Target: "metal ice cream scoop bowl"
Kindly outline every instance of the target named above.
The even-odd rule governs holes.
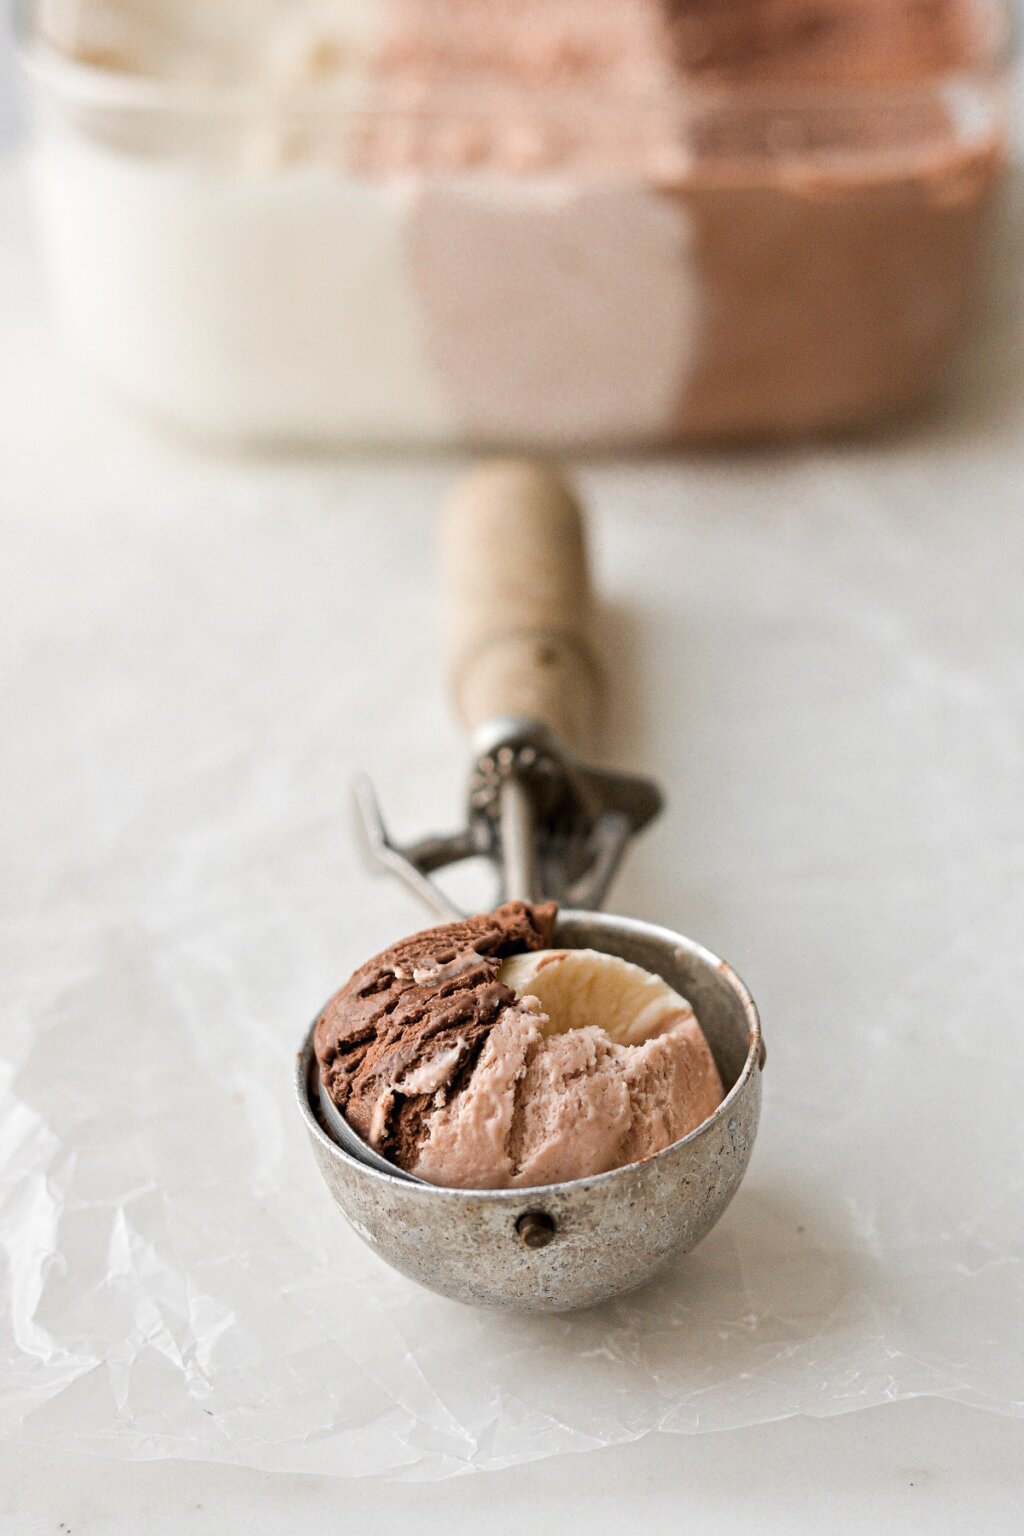
[[[561,904],[552,942],[562,948],[596,949],[629,961],[661,977],[692,1004],[720,1073],[726,1096],[714,1114],[696,1129],[649,1159],[597,1175],[530,1189],[467,1190],[427,1184],[393,1165],[362,1139],[320,1087],[311,1026],[299,1058],[296,1081],[299,1104],[319,1167],[335,1201],[360,1236],[391,1266],[441,1294],[470,1303],[522,1311],[557,1311],[589,1306],[645,1282],[662,1264],[693,1249],[723,1214],[749,1163],[759,1116],[764,1051],[757,1009],[741,980],[726,963],[689,938],[655,925],[598,911],[631,837],[659,813],[661,796],[652,780],[587,766],[565,744],[587,740],[594,730],[601,684],[590,641],[590,594],[581,511],[564,485],[549,472],[528,464],[500,463],[476,470],[459,487],[445,514],[443,543],[454,687],[461,714],[476,731],[465,828],[402,847],[389,839],[372,791],[362,785],[359,800],[369,846],[377,862],[411,886],[443,922],[462,916],[431,877],[447,866],[473,856],[490,858],[500,875],[499,899],[554,899]]]

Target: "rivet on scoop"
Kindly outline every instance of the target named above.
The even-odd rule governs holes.
[[[516,1231],[523,1246],[530,1249],[536,1249],[546,1246],[555,1236],[556,1224],[553,1218],[545,1211],[526,1211],[516,1222]]]

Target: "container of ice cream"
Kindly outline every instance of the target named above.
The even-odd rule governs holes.
[[[371,1167],[345,1150],[328,1134],[318,1110],[317,1026],[329,1009],[312,1025],[297,1063],[297,1099],[318,1165],[331,1195],[355,1230],[386,1262],[426,1287],[463,1302],[520,1311],[564,1311],[589,1306],[648,1281],[663,1264],[690,1251],[716,1224],[739,1186],[753,1150],[761,1103],[762,1036],[757,1011],[746,988],[729,966],[689,938],[653,925],[618,916],[560,911],[550,938],[559,949],[596,951],[622,959],[663,980],[691,1005],[721,1081],[722,1101],[688,1133],[666,1142],[658,1152],[589,1175],[524,1186],[458,1187],[416,1182]],[[420,1115],[434,1093],[401,1096],[408,1119]],[[587,1105],[594,1116],[608,1115],[605,1105]]]
[[[40,239],[58,323],[78,354],[125,399],[204,437],[262,444],[503,443],[602,448],[797,434],[860,425],[898,412],[940,379],[970,315],[1005,153],[1006,12],[999,0],[525,0],[499,6],[476,0],[239,0],[213,7],[190,0],[23,0],[20,31],[35,113]]]

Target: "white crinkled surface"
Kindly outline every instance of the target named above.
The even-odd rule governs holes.
[[[605,636],[619,681],[609,757],[663,778],[671,805],[615,887],[617,908],[688,930],[734,960],[761,1004],[768,1044],[765,1117],[748,1182],[707,1243],[646,1290],[579,1317],[528,1319],[475,1312],[432,1296],[387,1270],[344,1226],[321,1185],[290,1097],[293,1056],[308,1019],[356,963],[420,921],[405,896],[363,871],[349,830],[346,779],[370,766],[400,832],[448,822],[458,814],[465,750],[444,706],[431,563],[431,515],[454,470],[444,461],[242,464],[147,436],[57,366],[37,316],[23,247],[20,178],[0,182],[0,539],[0,972],[4,979],[0,1132],[0,1432],[17,1439],[124,1458],[189,1457],[277,1469],[432,1479],[670,1431],[696,1432],[931,1393],[1009,1414],[1024,1413],[1020,1019],[1024,858],[1024,631],[1019,207],[988,332],[965,363],[966,399],[895,436],[830,449],[598,465],[583,470],[608,608]]]

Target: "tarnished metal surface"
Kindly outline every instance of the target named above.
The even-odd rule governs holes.
[[[400,880],[443,921],[464,916],[432,876],[445,867],[475,856],[491,860],[498,872],[500,899],[551,899],[596,910],[602,904],[630,840],[660,812],[663,797],[655,782],[644,776],[614,772],[581,762],[545,723],[516,717],[501,717],[479,728],[474,739],[477,755],[470,781],[467,825],[456,831],[400,845],[389,835],[371,783],[363,778],[356,784],[356,805],[366,845],[374,864]]]
[[[379,1171],[349,1155],[325,1133],[313,1110],[317,1089],[311,1027],[296,1071],[298,1097],[316,1157],[330,1192],[356,1231],[389,1264],[431,1289],[464,1302],[523,1311],[560,1311],[591,1305],[645,1282],[662,1263],[693,1248],[718,1220],[738,1187],[752,1150],[760,1110],[762,1045],[759,1019],[749,993],[728,966],[694,942],[666,930],[631,919],[572,911],[560,914],[554,942],[565,947],[592,947],[616,954],[658,973],[692,1002],[716,1058],[728,1094],[711,1120],[652,1159],[595,1177],[531,1190],[463,1191],[418,1184]]]

